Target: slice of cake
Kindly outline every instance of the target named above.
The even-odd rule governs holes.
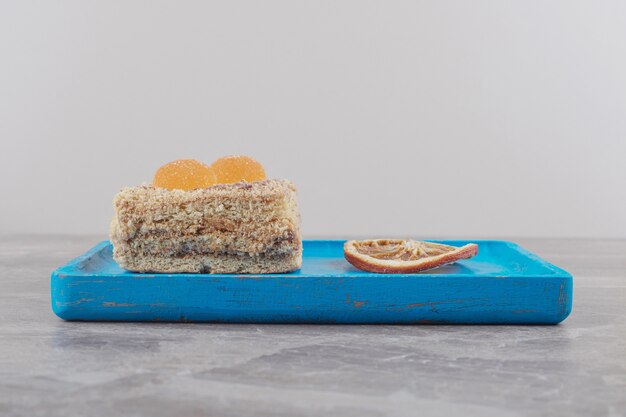
[[[110,238],[114,248],[113,257],[122,268],[136,272],[193,273],[274,273],[289,272],[300,268],[302,261],[302,245],[299,227],[300,219],[296,198],[296,190],[293,184],[287,180],[259,180],[261,181],[220,184],[191,190],[162,188],[153,186],[141,186],[122,189],[114,198],[115,215],[110,228]]]

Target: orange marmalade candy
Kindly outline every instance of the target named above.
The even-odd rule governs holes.
[[[218,183],[223,184],[233,183],[242,181],[249,182],[257,181],[266,179],[266,175],[263,166],[258,162],[247,156],[241,156],[229,156],[223,157],[215,161],[211,166],[211,168],[215,173]]]
[[[167,189],[192,190],[199,188],[204,188],[217,184],[216,176],[212,169],[207,165],[198,161],[190,159],[183,159],[170,162],[160,167],[155,174],[152,184],[153,186]]]

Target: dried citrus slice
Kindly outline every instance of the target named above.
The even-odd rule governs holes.
[[[156,187],[169,189],[190,190],[208,187],[217,184],[217,179],[215,174],[209,166],[196,160],[187,159],[185,160],[178,160],[170,162],[160,167],[155,174],[152,184]]]
[[[447,245],[421,241],[405,240],[379,239],[381,240],[365,240],[359,241],[353,240],[347,241],[344,245],[344,255],[347,261],[359,269],[371,272],[382,273],[412,273],[434,268],[460,260],[470,258],[476,255],[478,251],[478,245],[473,243],[467,244],[461,247],[456,247]]]
[[[215,161],[211,166],[217,177],[218,183],[223,184],[233,183],[242,181],[249,182],[257,181],[266,179],[265,171],[262,165],[254,159],[247,156],[238,155],[223,157]]]

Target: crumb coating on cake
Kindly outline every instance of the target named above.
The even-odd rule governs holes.
[[[122,267],[133,271],[150,272],[268,273],[293,271],[301,266],[302,248],[296,190],[293,184],[287,180],[265,180],[249,183],[224,184],[191,191],[162,189],[150,186],[127,187],[121,190],[115,197],[113,202],[115,213],[110,230],[110,237],[114,247],[114,258]]]

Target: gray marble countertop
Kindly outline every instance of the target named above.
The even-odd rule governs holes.
[[[0,238],[0,416],[184,416],[209,415],[232,416],[399,416],[403,415],[444,416],[626,416],[626,240],[518,240],[523,246],[574,274],[574,312],[559,326],[469,326],[273,325],[80,323],[64,322],[53,315],[50,307],[49,278],[51,271],[103,239],[96,237],[66,237],[17,236]]]

